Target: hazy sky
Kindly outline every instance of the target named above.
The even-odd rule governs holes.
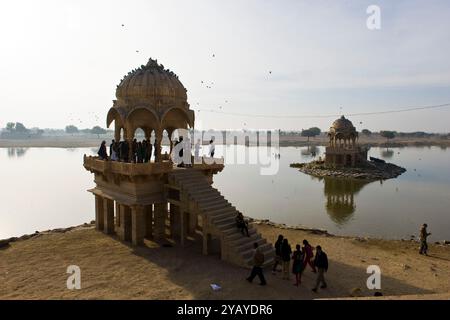
[[[450,103],[450,2],[445,0],[347,1],[213,1],[116,1],[19,0],[0,3],[0,127],[11,121],[21,121],[28,127],[63,127],[70,123],[80,127],[105,126],[105,118],[115,96],[115,88],[124,74],[153,57],[178,74],[188,91],[188,99],[192,109],[211,109],[237,113],[275,115],[320,115],[377,111],[415,106]],[[450,107],[436,110],[387,115],[351,117],[357,128],[450,132]],[[241,117],[196,111],[196,128],[269,128],[300,129],[316,125],[326,130],[334,119],[262,118]],[[373,3],[381,7],[381,30],[370,30],[366,27],[367,7]],[[209,90],[201,81],[214,83]]]

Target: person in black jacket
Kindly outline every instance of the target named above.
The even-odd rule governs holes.
[[[321,289],[326,289],[327,285],[325,281],[324,274],[328,269],[328,261],[326,253],[322,251],[322,250],[321,246],[317,246],[316,249],[316,253],[314,261],[314,264],[318,271],[317,276],[316,284],[315,288],[312,289],[312,291],[317,292],[318,286],[322,283]]]
[[[289,280],[290,276],[289,278],[290,273],[289,271],[290,267],[290,263],[292,251],[290,244],[288,243],[288,239],[284,238],[281,248],[281,253],[283,269],[283,279],[288,280]]]
[[[108,158],[106,146],[106,141],[102,141],[101,145],[98,151],[98,155],[100,160],[108,160]]]
[[[272,273],[275,274],[277,270],[277,266],[280,264],[282,264],[281,249],[282,244],[284,239],[283,235],[279,235],[277,240],[275,244],[275,261],[273,267]]]

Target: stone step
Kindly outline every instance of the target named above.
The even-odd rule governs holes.
[[[232,208],[226,207],[228,208],[219,209],[210,213],[208,216],[210,220],[210,221],[217,222],[221,220],[225,220],[230,217],[234,217],[236,214],[236,212],[234,208]]]
[[[236,225],[232,227],[223,231],[224,235],[224,236],[227,241],[236,239],[237,238],[245,236],[243,235],[242,235],[241,231],[238,229]],[[257,232],[255,228],[249,228],[249,235],[251,235]],[[246,234],[245,237],[247,237]]]
[[[245,260],[253,257],[254,251],[253,247],[251,247],[251,248],[244,251],[239,251],[239,253]],[[272,248],[271,244],[267,243],[259,247],[260,249],[264,254]]]
[[[202,198],[208,199],[212,197],[219,197],[223,196],[218,192],[209,190],[211,191],[193,192],[187,192],[189,199],[191,199],[193,201],[201,201],[198,199],[204,199]]]
[[[227,203],[229,202],[223,197],[218,197],[214,198],[211,198],[207,199],[197,200],[198,203],[202,205],[207,205],[217,203],[219,202],[224,203],[224,202]]]
[[[248,241],[242,244],[235,246],[237,252],[245,252],[250,249],[251,249],[255,248],[253,247],[255,242],[261,247],[263,245],[267,243],[266,239],[261,238],[253,241]],[[249,239],[248,237],[247,239]]]
[[[220,216],[212,218],[211,221],[215,222],[213,223],[219,223],[217,224],[228,222],[232,222],[235,224],[236,224],[235,215],[230,213],[227,214],[227,213]]]
[[[190,178],[184,178],[178,179],[179,183],[183,185],[190,186],[203,185],[210,186],[210,183],[205,179],[198,178],[194,177]]]
[[[181,189],[186,192],[190,195],[194,196],[203,194],[208,193],[214,193],[216,192],[220,194],[216,189],[212,189],[211,187],[207,187],[195,188],[195,189],[181,186]]]
[[[234,246],[238,246],[249,241],[251,241],[253,242],[263,237],[258,233],[253,233],[255,234],[251,234],[250,237],[242,236],[242,234],[241,233],[241,237],[231,240],[228,240],[228,242]]]
[[[228,222],[218,223],[214,223],[214,224],[217,228],[221,230],[228,229],[230,227],[235,226],[235,222],[234,221],[230,221]]]
[[[198,203],[201,210],[208,211],[212,211],[210,210],[216,209],[229,207],[232,205],[227,201],[219,201],[221,202],[206,204]]]
[[[205,200],[214,199],[218,198],[225,199],[219,192],[207,192],[197,195],[194,200],[196,201],[200,201]]]

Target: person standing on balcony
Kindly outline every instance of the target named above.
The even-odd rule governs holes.
[[[130,161],[136,163],[137,161],[137,150],[138,146],[137,139],[134,139],[132,143],[132,159],[130,159]]]
[[[106,141],[102,141],[101,145],[98,151],[98,155],[100,160],[108,160],[108,158],[106,146]]]
[[[198,139],[194,147],[194,154],[196,159],[200,158],[199,157],[201,145],[201,141],[202,140]]]
[[[150,139],[147,139],[147,153],[146,151],[147,162],[151,162],[152,151],[152,147],[153,147],[150,141]]]
[[[215,149],[214,138],[210,140],[209,145],[209,154],[211,158],[214,158]]]

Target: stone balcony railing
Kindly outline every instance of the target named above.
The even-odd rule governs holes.
[[[333,152],[335,153],[352,151],[355,152],[359,152],[366,151],[366,148],[361,146],[352,146],[349,145],[345,146],[337,146],[339,147],[331,146],[327,146],[326,148],[326,152]]]
[[[165,160],[161,162],[139,163],[131,163],[115,161],[109,161],[101,160],[97,157],[84,155],[84,164],[85,169],[92,172],[109,173],[130,176],[139,176],[156,175],[168,173],[177,168],[171,160]],[[205,164],[205,159],[202,159],[202,163],[195,163],[191,166],[195,169],[204,170],[208,170],[216,173],[223,170],[224,167],[223,158],[215,158],[213,159],[209,158]]]

